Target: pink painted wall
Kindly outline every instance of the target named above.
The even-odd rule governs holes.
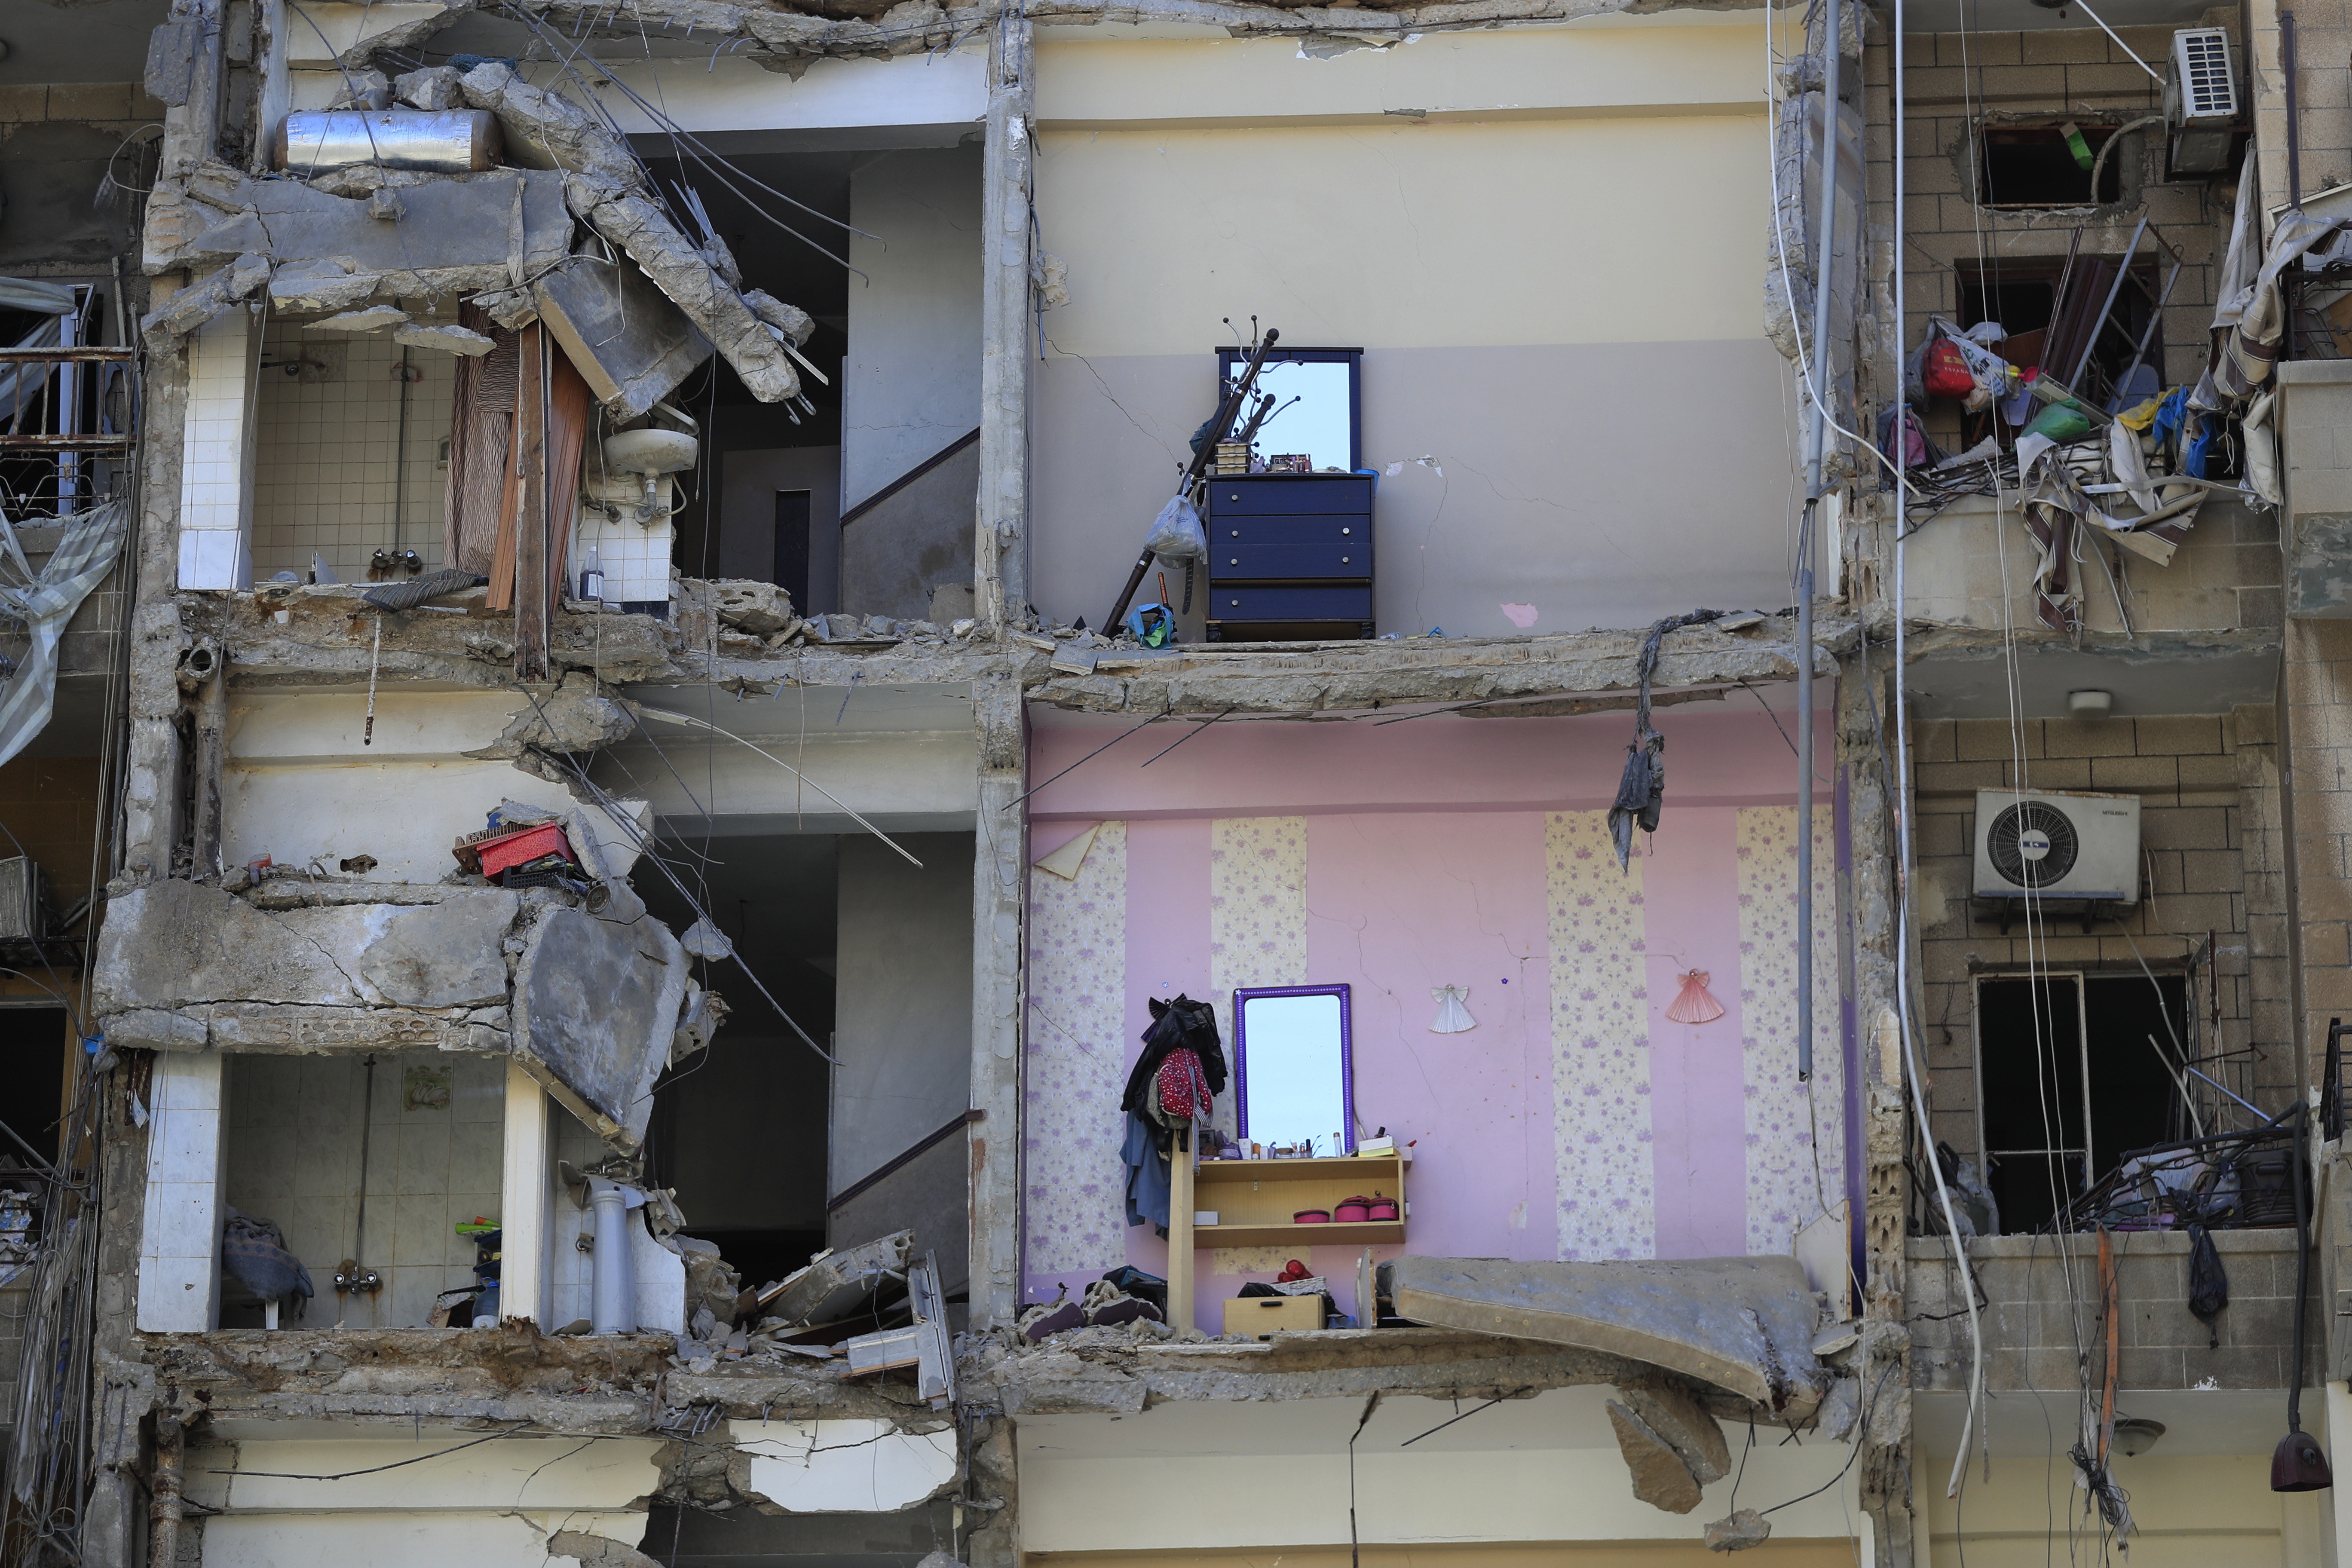
[[[1735,1257],[1746,1251],[1742,1021],[1738,984],[1739,942],[1735,808],[1716,806],[1675,810],[1646,847],[1647,974],[1657,1257],[1665,1258]],[[1726,1010],[1721,1018],[1699,1026],[1674,1023],[1665,1013],[1680,992],[1680,974],[1693,968],[1710,973],[1709,992]]]
[[[1307,815],[1308,979],[1351,985],[1359,1120],[1419,1142],[1409,1181],[1414,1251],[1543,1259],[1558,1256],[1544,814],[1604,808],[1615,792],[1632,715],[1614,713],[1573,719],[1218,723],[1144,770],[1140,764],[1185,731],[1154,724],[1033,798],[1033,858],[1099,819],[1129,825],[1127,1065],[1139,1055],[1149,995],[1208,994],[1210,821],[1219,816]],[[1742,695],[1738,706],[1691,705],[1655,712],[1666,742],[1667,798],[1661,833],[1643,844],[1658,1257],[1726,1256],[1745,1251],[1744,1126],[1735,813],[1738,805],[1794,804],[1794,758],[1780,730]],[[1112,730],[1085,726],[1033,730],[1032,777],[1049,777],[1111,738]],[[1685,969],[1708,970],[1724,1018],[1692,1027],[1664,1018]],[[1245,1277],[1213,1275],[1207,1250],[1200,1254],[1194,1321],[1212,1333]],[[1301,1255],[1353,1312],[1356,1249],[1318,1247]],[[1477,1028],[1453,1037],[1430,1034],[1435,986],[1465,985]],[[1146,1226],[1127,1230],[1126,1261],[1165,1278],[1167,1244]],[[1051,1300],[1061,1283],[1075,1296],[1099,1271],[1028,1276],[1028,1300]],[[1829,715],[1818,715],[1820,754],[1830,755]]]

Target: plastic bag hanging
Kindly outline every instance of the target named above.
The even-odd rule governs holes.
[[[1433,990],[1432,996],[1438,1004],[1436,1015],[1429,1027],[1429,1033],[1455,1034],[1475,1029],[1477,1021],[1465,1006],[1467,987],[1444,986]]]
[[[1195,560],[1206,557],[1207,544],[1204,528],[1188,493],[1179,493],[1163,507],[1155,521],[1143,548],[1168,560]]]
[[[1710,1023],[1724,1016],[1725,1010],[1708,990],[1710,973],[1695,970],[1680,974],[1681,988],[1674,1001],[1668,1005],[1665,1016],[1672,1022],[1687,1025]]]

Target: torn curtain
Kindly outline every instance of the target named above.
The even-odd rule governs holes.
[[[467,302],[460,308],[460,325],[492,337],[494,349],[481,356],[457,356],[447,471],[444,561],[449,567],[489,574],[503,519],[511,516],[514,410],[520,354],[520,333],[498,326],[482,308]]]
[[[22,622],[31,644],[14,677],[0,684],[0,764],[15,757],[45,728],[52,713],[60,639],[76,609],[112,569],[127,531],[128,504],[117,499],[68,516],[59,545],[37,573],[24,555],[13,527],[0,521],[0,615]]]
[[[489,608],[510,609],[514,601],[515,541],[513,531],[519,513],[516,438],[520,398],[533,392],[546,398],[548,604],[558,603],[567,578],[568,551],[578,505],[580,469],[595,401],[586,381],[550,333],[541,337],[549,384],[531,390],[520,385],[521,332],[499,329],[477,307],[467,305],[463,324],[493,336],[495,346],[489,354],[459,360],[453,413],[446,557],[455,568],[487,575],[490,580]]]

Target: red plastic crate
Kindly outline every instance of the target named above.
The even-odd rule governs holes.
[[[486,840],[474,847],[478,854],[483,876],[494,878],[507,868],[552,853],[576,859],[560,825],[550,823],[489,840]]]

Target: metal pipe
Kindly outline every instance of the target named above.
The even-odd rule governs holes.
[[[484,172],[497,165],[503,156],[502,131],[495,115],[488,110],[470,109],[426,111],[410,110],[305,111],[289,114],[277,131],[273,165],[305,179],[352,166],[457,174]]]
[[[154,1417],[155,1438],[154,1456],[150,1475],[150,1531],[147,1562],[161,1568],[170,1568],[176,1563],[183,1511],[182,1503],[184,1434],[180,1411],[174,1405],[158,1409]]]
[[[2133,358],[2126,369],[2116,381],[2115,391],[2118,399],[2127,395],[2127,384],[2143,362],[2149,343],[2161,322],[2162,312],[2186,264],[2177,260],[2174,268],[2156,302],[2147,325],[2137,342]],[[2159,366],[2159,389],[2162,381]]]
[[[2110,315],[2147,226],[2148,217],[2144,215],[2119,262],[2116,276],[2100,311],[2094,321],[2066,382],[2067,390],[2079,396],[2081,379],[2100,333]]]
[[[1819,258],[1816,267],[1811,374],[1814,385],[1809,436],[1807,499],[1800,532],[1797,584],[1799,817],[1797,836],[1797,951],[1795,956],[1798,1077],[1809,1082],[1812,1069],[1812,832],[1814,798],[1813,624],[1815,523],[1823,486],[1826,438],[1826,400],[1831,389],[1829,337],[1834,265],[1841,50],[1841,0],[1825,0],[1820,196]]]
[[[2288,207],[2293,210],[2300,209],[2300,145],[2297,74],[2296,23],[2294,10],[2283,10],[2280,18],[2282,61],[2286,112],[2289,197]]]
[[[594,1220],[594,1239],[592,1256],[592,1332],[601,1334],[634,1332],[637,1327],[634,1299],[633,1261],[628,1236],[626,1197],[620,1186],[601,1178],[591,1178],[591,1200]]]
[[[203,683],[194,716],[194,814],[193,856],[195,875],[200,878],[219,875],[225,835],[222,775],[226,759],[226,652],[222,648],[213,657],[211,676]]]

